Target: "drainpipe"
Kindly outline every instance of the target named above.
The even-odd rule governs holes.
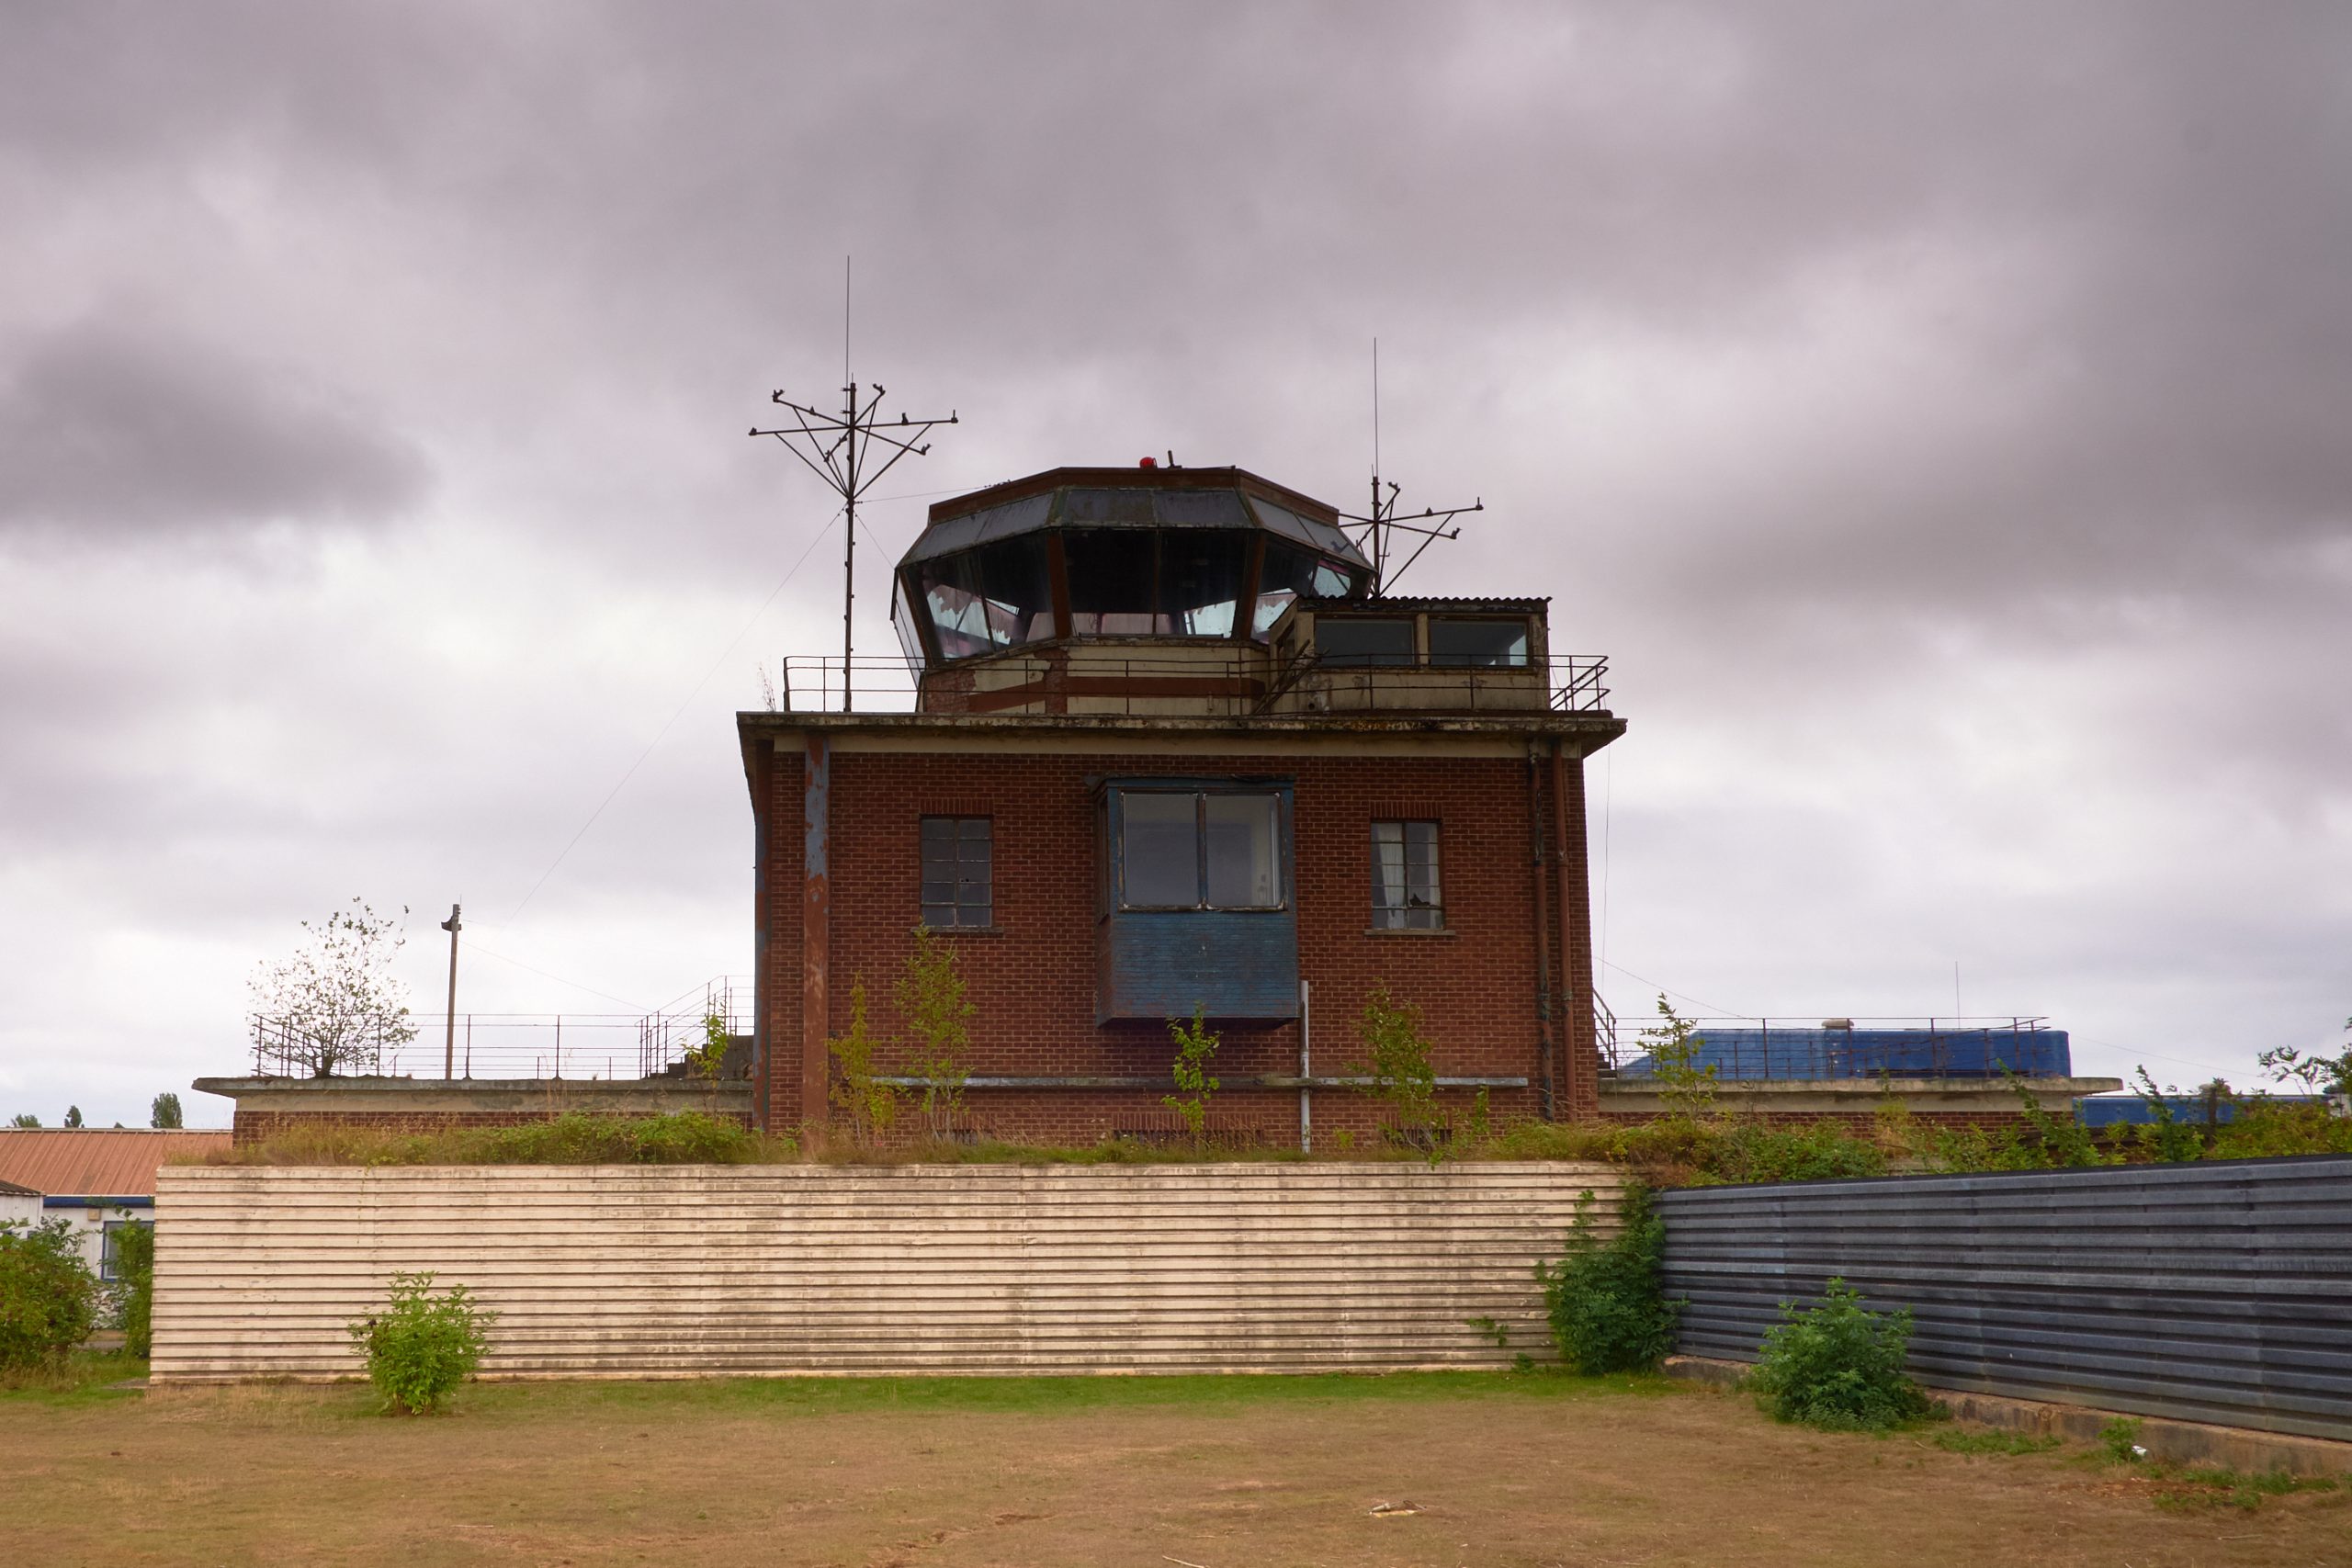
[[[1534,901],[1538,991],[1536,1000],[1538,1048],[1537,1073],[1540,1114],[1544,1121],[1557,1120],[1553,1070],[1555,1053],[1553,1028],[1554,1005],[1550,959],[1551,929],[1549,895],[1544,872],[1545,846],[1541,810],[1541,793],[1536,744],[1531,739],[1527,759],[1531,873]]]
[[[1552,857],[1556,879],[1556,928],[1563,1015],[1556,1036],[1561,1056],[1560,1086],[1565,1089],[1571,1120],[1576,1109],[1575,1076],[1578,1066],[1573,1059],[1577,1032],[1573,1023],[1577,1009],[1587,1004],[1587,998],[1576,994],[1574,960],[1571,949],[1571,889],[1568,860],[1565,755],[1559,739],[1554,739],[1549,757],[1553,820]]]
[[[1300,1150],[1303,1155],[1311,1153],[1311,983],[1302,978],[1300,985],[1299,1114]]]

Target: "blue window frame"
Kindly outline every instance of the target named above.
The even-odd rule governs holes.
[[[1101,799],[1102,879],[1097,998],[1098,1019],[1163,1019],[1205,1010],[1213,1018],[1285,1019],[1297,1016],[1297,925],[1292,900],[1292,787],[1287,780],[1228,778],[1106,780]]]

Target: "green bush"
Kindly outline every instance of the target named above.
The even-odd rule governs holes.
[[[1820,1305],[1802,1310],[1793,1303],[1781,1303],[1782,1321],[1765,1335],[1761,1364],[1750,1380],[1767,1410],[1778,1419],[1834,1430],[1883,1430],[1928,1413],[1933,1406],[1903,1369],[1913,1318],[1908,1307],[1891,1314],[1871,1314],[1841,1278],[1831,1278]]]
[[[464,1285],[454,1285],[437,1295],[432,1291],[433,1273],[394,1273],[388,1307],[378,1315],[348,1325],[348,1331],[366,1357],[370,1381],[383,1397],[386,1414],[431,1414],[477,1369],[487,1347],[487,1330],[498,1314],[477,1306]]]
[[[1671,1351],[1681,1303],[1666,1299],[1658,1280],[1666,1227],[1653,1211],[1646,1187],[1637,1184],[1628,1187],[1620,1208],[1621,1226],[1613,1239],[1600,1239],[1593,1216],[1595,1201],[1589,1190],[1580,1200],[1564,1258],[1556,1266],[1537,1265],[1555,1343],[1565,1362],[1574,1371],[1588,1374],[1655,1370]]]
[[[99,1303],[98,1284],[83,1258],[70,1222],[61,1218],[29,1224],[0,1224],[0,1370],[12,1371],[58,1365],[92,1332]]]
[[[140,1222],[120,1224],[110,1232],[116,1278],[107,1290],[115,1323],[125,1335],[125,1350],[141,1360],[151,1354],[153,1264],[155,1234],[152,1224]]]

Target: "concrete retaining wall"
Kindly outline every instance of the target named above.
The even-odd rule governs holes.
[[[1611,1215],[1620,1173],[1605,1167],[1527,1162],[1427,1166],[1394,1163],[1125,1167],[784,1167],[347,1168],[169,1167],[160,1172],[153,1373],[157,1382],[356,1376],[362,1370],[344,1327],[382,1302],[391,1272],[430,1269],[500,1311],[484,1374],[498,1377],[630,1377],[810,1373],[1304,1371],[1508,1366],[1517,1354],[1550,1355],[1534,1263],[1557,1255],[1581,1194],[1593,1190]],[[1469,1324],[1477,1317],[1505,1325],[1507,1345]]]

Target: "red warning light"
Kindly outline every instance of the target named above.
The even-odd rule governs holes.
[[[1138,465],[1140,468],[1152,469],[1159,468],[1159,460],[1151,457],[1145,457],[1140,459]]]

